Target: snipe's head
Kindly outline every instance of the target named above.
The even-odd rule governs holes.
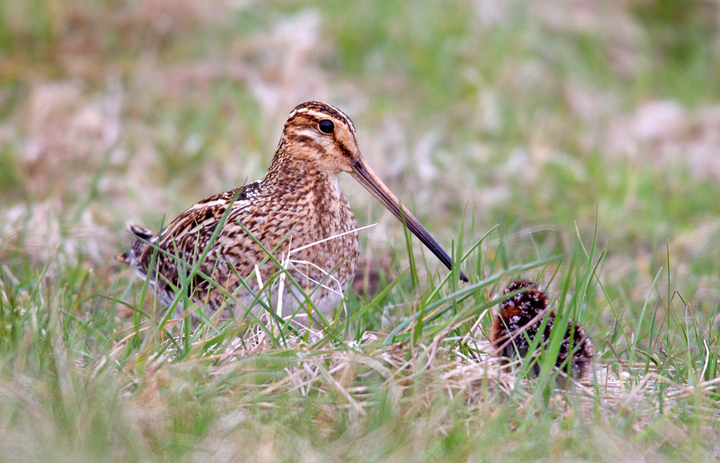
[[[282,168],[281,165],[312,165],[314,169],[334,175],[343,172],[349,173],[374,196],[397,218],[434,253],[449,270],[452,266],[452,260],[421,224],[369,167],[362,156],[357,142],[355,128],[350,118],[337,108],[322,102],[310,101],[299,105],[293,109],[285,123],[282,137],[273,163],[275,168]],[[460,277],[464,282],[469,279],[460,271]]]
[[[350,118],[337,108],[325,103],[312,101],[298,105],[289,115],[284,125],[282,138],[277,153],[287,157],[286,161],[293,163],[307,163],[312,164],[314,168],[333,174],[337,174],[341,172],[351,172],[353,161],[361,157],[356,138],[354,125]]]

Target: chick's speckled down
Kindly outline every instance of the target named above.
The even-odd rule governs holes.
[[[548,303],[545,293],[537,283],[529,280],[520,280],[512,283],[505,289],[503,294],[507,295],[519,290],[523,291],[508,298],[502,302],[500,314],[493,320],[491,340],[497,356],[506,358],[505,363],[510,359],[527,356],[530,345],[538,334],[545,316],[536,317],[541,313],[546,311]],[[579,379],[586,378],[591,370],[594,353],[592,343],[585,333],[581,326],[571,321],[565,333],[556,362],[556,366],[566,369],[568,356],[572,356],[570,374]],[[551,311],[547,313],[548,321],[543,331],[539,333],[542,337],[538,346],[539,350],[547,345],[555,320],[555,312]],[[536,363],[534,373],[539,373],[539,367]]]

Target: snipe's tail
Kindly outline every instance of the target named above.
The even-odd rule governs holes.
[[[115,259],[120,262],[128,265],[132,265],[133,259],[133,254],[136,248],[144,247],[146,241],[150,241],[154,237],[154,233],[147,229],[134,224],[129,221],[127,225],[130,233],[138,240],[133,245],[130,251],[116,256]],[[140,242],[140,246],[136,244]]]

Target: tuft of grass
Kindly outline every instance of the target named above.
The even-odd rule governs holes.
[[[187,305],[182,318],[173,318],[173,307],[160,311],[145,285],[134,285],[134,296],[77,298],[78,294],[112,294],[127,284],[120,279],[110,285],[79,268],[66,267],[61,287],[47,284],[47,271],[57,255],[43,268],[18,277],[5,267],[0,315],[2,390],[4,442],[17,458],[48,458],[62,454],[101,459],[194,458],[228,451],[237,457],[281,459],[291,458],[290,448],[298,446],[317,458],[369,459],[409,458],[419,452],[425,458],[451,458],[490,455],[515,460],[529,457],[607,459],[620,454],[599,454],[595,449],[609,439],[615,447],[672,459],[686,451],[706,457],[711,451],[686,435],[667,447],[655,448],[653,435],[680,427],[683,433],[708,433],[717,415],[717,330],[705,332],[693,317],[633,324],[620,320],[595,327],[589,322],[605,306],[600,296],[596,235],[585,256],[552,256],[485,276],[474,274],[470,284],[459,288],[451,275],[436,277],[428,272],[424,287],[411,284],[409,271],[372,299],[346,298],[347,317],[302,331],[289,324],[267,325],[257,318],[241,324],[207,321],[189,331],[193,314],[201,314],[202,308]],[[556,390],[554,364],[563,330],[554,330],[541,358],[539,378],[524,378],[531,359],[507,371],[489,354],[492,350],[486,336],[502,282],[527,273],[559,277],[563,289],[555,296],[562,327],[570,317],[584,325],[596,343],[598,356],[592,381]],[[663,345],[653,355],[665,355],[661,362],[650,362],[641,346],[655,339]],[[474,252],[489,255],[486,234],[463,257],[476,262]],[[29,433],[43,437],[43,445],[27,447],[14,437]],[[619,324],[627,342],[604,345],[596,341],[609,338]],[[118,318],[121,307],[132,307],[132,318]],[[394,303],[393,319],[386,321],[386,305]],[[371,456],[360,450],[373,442]],[[713,316],[705,326],[712,329],[717,322]],[[146,301],[139,307],[124,300]],[[636,436],[633,443],[625,441],[628,433]]]

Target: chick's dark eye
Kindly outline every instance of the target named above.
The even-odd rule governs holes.
[[[326,134],[331,134],[334,130],[334,125],[332,121],[328,120],[323,120],[319,123],[319,127],[320,131]]]

